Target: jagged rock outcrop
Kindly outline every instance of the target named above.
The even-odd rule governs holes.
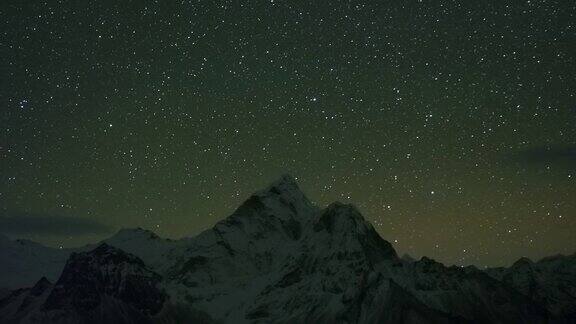
[[[168,296],[158,288],[161,277],[146,267],[142,260],[121,250],[103,243],[92,251],[81,253],[72,253],[58,281],[53,286],[43,277],[32,289],[24,289],[0,302],[0,318],[1,322],[28,323],[150,323],[152,316],[159,313]]]

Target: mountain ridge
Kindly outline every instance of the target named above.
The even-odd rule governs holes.
[[[285,174],[269,186],[253,194],[229,216],[194,237],[175,240],[161,238],[151,231],[140,229],[122,229],[102,243],[64,252],[58,256],[68,255],[59,277],[45,279],[40,268],[29,288],[20,288],[0,300],[0,320],[35,323],[41,320],[58,323],[64,318],[73,318],[87,323],[94,309],[109,311],[111,317],[105,320],[174,322],[176,318],[206,322],[243,323],[277,322],[352,323],[445,323],[468,322],[490,323],[568,321],[576,317],[576,301],[559,289],[557,284],[567,282],[576,291],[576,284],[569,280],[576,266],[571,257],[557,257],[536,263],[522,259],[509,268],[495,268],[483,271],[473,267],[448,267],[427,257],[417,260],[407,257],[400,258],[391,244],[380,236],[354,205],[335,202],[322,209],[308,200],[293,177]],[[151,310],[123,297],[123,283],[142,288],[143,296],[151,295],[162,302]],[[541,289],[537,293],[524,289],[536,281]],[[35,259],[27,259],[21,265],[33,268]],[[537,276],[524,274],[535,264],[539,267],[527,273],[545,273]],[[75,306],[77,302],[91,307],[85,308]],[[8,250],[16,247],[4,241]],[[64,316],[54,316],[55,309]],[[66,296],[78,296],[71,300]]]

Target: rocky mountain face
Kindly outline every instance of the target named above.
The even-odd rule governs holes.
[[[0,302],[1,314],[4,322],[27,323],[144,323],[150,322],[150,316],[159,313],[168,297],[158,286],[161,280],[160,276],[146,267],[142,260],[117,248],[103,243],[90,252],[82,253],[73,253],[69,258],[58,281],[52,285],[44,276],[32,288],[17,290]]]
[[[487,270],[488,274],[513,288],[547,308],[552,314],[558,318],[563,318],[567,323],[572,323],[576,322],[576,254],[568,256],[559,255],[545,258],[537,262],[534,262],[526,258],[522,258],[516,262],[509,268],[496,268]]]
[[[390,243],[382,239],[354,206],[336,202],[321,210],[307,199],[290,176],[284,176],[267,188],[252,195],[232,215],[195,237],[178,240],[163,239],[146,230],[123,230],[101,244],[83,248],[69,256],[55,284],[42,277],[43,269],[36,269],[38,281],[27,288],[15,290],[0,300],[0,322],[29,323],[307,323],[529,323],[575,322],[575,257],[559,257],[525,265],[523,261],[511,267],[481,271],[473,267],[447,267],[426,257],[417,261],[407,257],[399,257]],[[36,267],[33,258],[26,262],[29,269]]]

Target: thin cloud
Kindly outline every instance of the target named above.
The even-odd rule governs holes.
[[[0,232],[5,234],[20,235],[52,235],[56,236],[73,235],[100,234],[108,233],[113,230],[108,226],[91,219],[79,217],[74,217],[51,214],[41,214],[18,212],[5,212],[0,214]]]
[[[554,164],[572,164],[576,163],[576,146],[541,146],[527,149],[523,151],[519,152],[518,156],[521,161],[527,163]]]

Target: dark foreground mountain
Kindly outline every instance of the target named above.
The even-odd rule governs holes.
[[[335,203],[322,210],[315,206],[304,196],[291,176],[284,176],[265,190],[255,193],[230,216],[194,238],[175,240],[163,239],[146,230],[123,230],[99,245],[87,247],[70,254],[66,263],[58,263],[61,254],[53,254],[47,274],[34,263],[46,262],[44,257],[28,257],[24,263],[12,264],[10,259],[3,260],[15,270],[27,270],[28,278],[34,273],[39,280],[26,288],[16,289],[0,300],[0,323],[326,323],[572,323],[576,321],[576,257],[557,257],[526,265],[521,262],[509,268],[491,269],[485,272],[472,267],[447,267],[426,257],[416,261],[406,257],[399,258],[391,244],[381,238],[354,206]],[[0,256],[9,255],[13,245],[5,242]],[[53,285],[49,280],[58,265],[61,273]],[[8,279],[0,278],[0,284],[13,288]]]

